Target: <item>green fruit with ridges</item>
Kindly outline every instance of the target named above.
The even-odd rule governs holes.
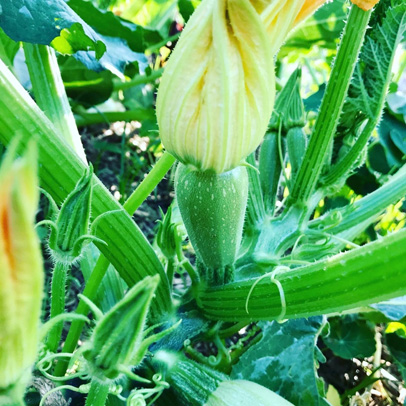
[[[265,209],[268,213],[273,214],[275,205],[279,181],[281,176],[282,169],[281,160],[279,154],[278,135],[275,131],[267,133],[261,146],[259,160],[259,166],[261,186],[263,192]]]
[[[180,212],[191,242],[198,258],[208,269],[230,275],[229,270],[236,260],[241,241],[248,194],[248,176],[246,168],[241,166],[230,171],[220,174],[199,171],[179,163],[176,173],[175,182],[175,189]],[[227,282],[221,278],[215,278],[217,283]]]
[[[305,153],[307,148],[307,137],[302,127],[292,127],[288,132],[286,137],[287,141],[287,147],[292,174],[291,178],[294,180],[302,162]]]

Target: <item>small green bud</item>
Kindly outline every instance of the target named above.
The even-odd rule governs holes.
[[[286,137],[286,141],[290,164],[291,164],[291,179],[293,182],[298,172],[307,148],[307,142],[308,144],[307,136],[303,128],[299,127],[291,127],[287,133]]]
[[[138,283],[128,291],[124,298],[117,303],[97,324],[91,338],[90,349],[83,353],[95,375],[101,379],[115,379],[127,368],[133,364],[134,359],[141,360],[145,354],[146,349],[143,345],[144,337],[144,328],[152,298],[159,282],[159,276],[147,277]],[[136,353],[140,351],[144,354]]]
[[[11,145],[0,167],[0,330],[0,395],[14,393],[24,392],[26,380],[30,375],[30,369],[35,360],[38,347],[38,332],[42,298],[43,282],[43,267],[41,251],[37,235],[34,228],[34,223],[38,202],[38,182],[36,170],[36,153],[31,144],[23,157],[14,161],[14,153],[15,145]]]
[[[179,247],[182,243],[182,238],[178,231],[178,224],[175,224],[172,220],[172,206],[170,206],[167,211],[165,215],[161,212],[163,219],[159,221],[159,225],[157,234],[156,239],[157,244],[163,254],[167,259],[171,259],[175,257],[179,249]]]
[[[81,254],[84,244],[93,238],[89,233],[90,211],[92,195],[92,183],[93,167],[89,166],[74,188],[64,201],[57,215],[55,222],[49,221],[44,222],[52,225],[49,241],[49,247],[55,262],[60,263],[70,264],[76,261]]]
[[[284,132],[293,127],[303,127],[305,124],[305,114],[303,102],[300,94],[301,80],[301,69],[297,68],[292,74],[276,99],[274,110],[269,125],[269,129],[277,133],[281,124]]]

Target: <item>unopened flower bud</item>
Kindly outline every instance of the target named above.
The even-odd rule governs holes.
[[[14,161],[14,147],[10,147],[0,168],[0,320],[0,394],[8,392],[7,387],[13,386],[12,392],[19,392],[19,387],[24,391],[26,378],[29,377],[30,369],[36,358],[38,343],[38,331],[42,297],[43,283],[43,265],[39,242],[34,227],[34,221],[38,203],[38,183],[36,171],[36,154],[31,145],[23,158]]]
[[[193,166],[199,170],[220,173],[229,171],[243,163],[248,155],[255,150],[264,136],[273,106],[275,93],[273,57],[285,40],[289,32],[326,0],[203,0],[187,24],[165,70],[158,93],[157,104],[157,115],[162,143],[168,151],[184,164]]]
[[[204,0],[190,19],[166,67],[158,93],[157,106],[157,114],[161,138],[166,149],[184,164],[190,164],[202,171],[208,170],[220,173],[230,170],[241,164],[250,153],[257,147],[265,133],[272,110],[275,92],[273,56],[270,49],[268,36],[257,12],[249,0]]]
[[[61,208],[57,214],[55,222],[49,221],[44,222],[52,225],[49,241],[49,247],[55,262],[69,265],[79,258],[83,248],[84,244],[93,238],[89,233],[90,211],[92,195],[92,183],[93,167],[89,166],[74,188],[62,204]]]
[[[159,276],[145,278],[129,290],[122,300],[121,300],[97,323],[91,339],[90,349],[84,355],[97,378],[102,379],[114,379],[118,377],[124,368],[129,367],[134,359],[142,359],[143,355],[136,354],[140,350],[145,351],[144,347],[142,343],[144,339],[144,328],[153,295],[159,282]]]

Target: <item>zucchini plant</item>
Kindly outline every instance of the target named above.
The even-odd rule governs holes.
[[[0,406],[70,404],[92,406],[115,405],[352,405],[366,401],[382,367],[381,334],[401,375],[405,379],[405,338],[406,237],[404,200],[406,193],[406,106],[393,98],[405,77],[406,4],[401,0],[310,1],[306,0],[217,0],[157,2],[91,1],[0,0],[0,141],[5,148],[0,171]],[[153,139],[151,128],[159,128],[159,160],[124,202],[116,200],[97,175],[97,164],[86,156],[78,127],[121,119],[139,122],[138,130]],[[335,400],[333,385],[317,373],[328,352],[349,359],[374,355],[373,371],[354,389],[342,390]],[[155,238],[149,240],[132,216],[172,169],[175,197],[157,225]],[[86,110],[91,105],[106,101],[128,106],[127,111]],[[317,45],[327,61],[318,71],[309,61]],[[367,172],[375,181],[373,190],[363,191],[356,182]],[[293,65],[294,48],[307,47],[303,66]],[[399,217],[394,227],[381,230],[390,209]],[[79,273],[80,289],[70,302],[73,273]],[[34,218],[40,192],[43,197],[37,222]],[[45,273],[37,236],[44,244]],[[326,83],[313,90],[322,72]],[[181,32],[168,36],[175,26]],[[152,89],[158,85],[156,101]]]

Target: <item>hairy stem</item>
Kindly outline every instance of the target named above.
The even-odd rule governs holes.
[[[50,317],[51,319],[61,314],[65,311],[65,304],[66,286],[67,274],[69,270],[70,266],[63,263],[57,262],[54,267],[52,275],[51,292],[51,306]],[[47,346],[50,351],[56,352],[60,341],[63,328],[63,324],[59,323],[50,330],[47,340]]]
[[[358,7],[353,5],[351,9],[342,39],[321,106],[319,115],[316,122],[314,131],[310,139],[309,145],[298,173],[289,199],[291,204],[299,201],[305,205],[312,195],[317,183],[324,165],[328,150],[331,145],[339,120],[342,110],[344,102],[361,47],[368,24],[371,13],[371,11],[365,12]]]

